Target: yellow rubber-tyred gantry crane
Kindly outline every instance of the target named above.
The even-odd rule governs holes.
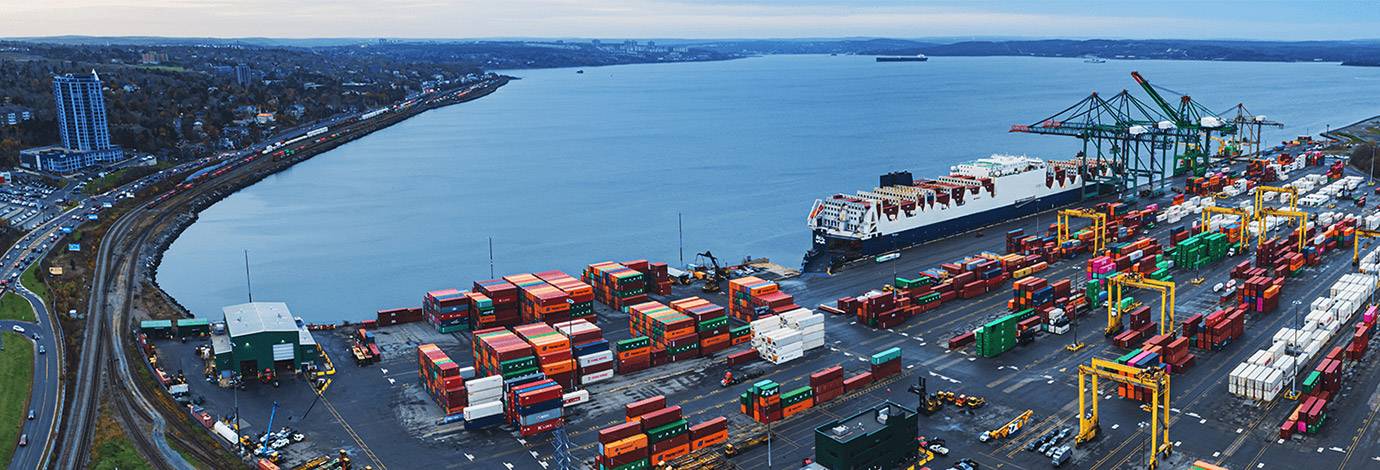
[[[1210,219],[1212,214],[1236,215],[1240,218],[1239,222],[1242,227],[1243,232],[1242,239],[1238,241],[1242,251],[1250,244],[1246,241],[1249,236],[1244,234],[1245,229],[1250,223],[1252,219],[1251,214],[1242,209],[1214,206],[1204,206],[1202,210],[1200,231],[1210,231]]]
[[[1256,186],[1254,189],[1254,210],[1257,216],[1264,205],[1264,195],[1268,193],[1279,193],[1289,195],[1288,204],[1289,202],[1288,210],[1293,211],[1297,211],[1298,197],[1298,193],[1296,188],[1290,187],[1262,186]]]
[[[1368,238],[1380,238],[1380,231],[1358,228],[1354,230],[1356,238],[1353,242],[1353,266],[1359,266],[1360,257],[1359,254],[1360,246],[1363,239]]]
[[[1257,226],[1258,230],[1257,247],[1263,244],[1265,239],[1266,223],[1266,217],[1270,216],[1285,217],[1297,220],[1298,244],[1298,250],[1302,252],[1306,244],[1306,228],[1308,217],[1308,213],[1295,210],[1283,210],[1266,208],[1262,208],[1257,214]]]
[[[1147,468],[1155,470],[1160,456],[1169,454],[1173,447],[1169,438],[1170,416],[1170,376],[1161,367],[1138,368],[1093,357],[1089,365],[1078,365],[1079,419],[1079,432],[1075,440],[1075,445],[1086,443],[1097,437],[1099,430],[1099,379],[1147,388],[1153,397],[1150,405],[1151,419],[1151,444]],[[1092,411],[1087,410],[1090,398]]]
[[[1072,231],[1070,225],[1071,218],[1084,218],[1092,221],[1091,229],[1095,235],[1092,249],[1093,257],[1105,250],[1108,236],[1107,229],[1107,216],[1099,212],[1082,209],[1065,209],[1059,211],[1057,215],[1057,229],[1058,241],[1061,246],[1072,237]]]
[[[1175,286],[1173,282],[1148,279],[1135,272],[1123,272],[1108,279],[1108,299],[1107,308],[1108,322],[1105,332],[1108,336],[1121,331],[1122,327],[1120,304],[1123,298],[1123,289],[1127,287],[1138,288],[1158,291],[1161,295],[1159,331],[1161,335],[1171,335],[1174,329],[1175,297]]]

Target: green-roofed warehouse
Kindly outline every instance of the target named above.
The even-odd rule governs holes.
[[[319,357],[314,338],[301,320],[292,316],[285,302],[254,302],[224,307],[226,334],[212,335],[212,344],[217,370],[234,371],[248,376],[269,368],[277,370],[288,368],[299,370]]]

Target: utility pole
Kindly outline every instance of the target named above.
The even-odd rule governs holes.
[[[244,252],[246,282],[248,301],[252,303],[253,302],[252,291],[252,285],[250,275],[249,259],[247,249]]]
[[[678,239],[679,251],[680,269],[685,267],[684,257],[683,240],[683,220],[682,213],[678,212]]]
[[[1376,148],[1377,142],[1370,142],[1369,144],[1371,148],[1371,162],[1369,175],[1369,185],[1374,187],[1375,183],[1375,166]]]
[[[493,249],[492,236],[488,237],[489,258],[490,270],[490,274],[489,276],[492,280],[494,277],[494,264]]]

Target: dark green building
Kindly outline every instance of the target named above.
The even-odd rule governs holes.
[[[217,370],[237,372],[249,376],[268,368],[301,370],[307,364],[317,360],[319,351],[313,337],[301,320],[292,316],[285,303],[277,302],[254,302],[224,307],[225,334],[212,335],[212,344]]]
[[[815,463],[832,470],[897,469],[917,451],[918,419],[915,411],[889,401],[885,401],[855,415],[815,428]]]

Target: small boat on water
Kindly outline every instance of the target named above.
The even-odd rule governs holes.
[[[585,72],[581,69],[580,69],[575,72],[578,74],[582,74]]]
[[[1084,63],[1104,63],[1107,61],[1102,58],[1094,56],[1090,56],[1084,59]]]

